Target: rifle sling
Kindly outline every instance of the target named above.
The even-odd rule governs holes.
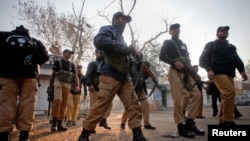
[[[184,78],[181,77],[179,73],[178,72],[178,76],[183,83],[185,88],[188,90],[192,90],[192,88],[196,85],[194,84],[195,85],[190,84],[190,82],[189,81],[185,81]],[[171,39],[171,41],[174,45],[179,56],[181,59],[183,57],[178,47],[175,42]],[[190,74],[188,72],[184,72],[184,73],[188,73],[189,74],[185,74],[183,75],[188,75]],[[187,77],[189,76],[184,76]]]

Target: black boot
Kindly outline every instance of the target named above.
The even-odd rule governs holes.
[[[134,128],[132,129],[133,135],[133,141],[148,141],[143,135],[140,127],[136,128]]]
[[[193,132],[197,135],[204,135],[205,133],[205,131],[200,130],[195,126],[195,122],[193,120],[189,119],[187,119],[186,122],[185,126],[187,130],[188,128],[188,130]]]
[[[68,129],[64,127],[62,125],[62,120],[58,120],[57,127],[57,131],[66,131]]]
[[[19,141],[29,141],[29,138],[28,140],[29,136],[29,131],[20,131]]]
[[[103,118],[99,124],[100,127],[104,127],[105,129],[109,129],[110,131],[111,127],[109,127],[106,121],[107,120]]]
[[[8,132],[0,132],[0,137],[1,141],[9,141],[10,139],[10,133]]]
[[[54,116],[52,120],[51,131],[57,131],[57,118],[55,117]]]
[[[84,129],[83,129],[81,134],[78,139],[78,141],[89,141],[89,138],[88,138],[90,135],[91,131]]]
[[[239,111],[235,105],[234,110],[234,119],[238,119],[238,118],[243,116]]]
[[[125,128],[125,123],[121,123],[120,127],[122,127],[120,128],[124,130]]]
[[[177,125],[178,131],[178,132],[180,135],[181,136],[189,138],[194,138],[195,137],[195,133],[194,135],[191,131],[187,130],[184,124],[179,124]]]
[[[157,128],[155,127],[153,127],[153,126],[149,124],[150,125],[144,125],[144,128],[147,129],[153,129],[153,130]]]

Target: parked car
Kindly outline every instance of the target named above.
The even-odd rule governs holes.
[[[238,105],[246,105],[250,106],[250,95],[244,95],[240,96],[236,96],[235,99],[235,104]]]

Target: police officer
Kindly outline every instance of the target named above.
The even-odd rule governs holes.
[[[216,86],[220,92],[221,98],[220,113],[219,120],[219,124],[224,125],[235,125],[233,114],[235,105],[234,101],[236,92],[235,91],[233,79],[235,78],[236,68],[241,75],[244,82],[249,78],[245,71],[244,64],[240,57],[238,56],[236,48],[233,44],[229,43],[227,39],[229,32],[230,26],[218,26],[216,33],[217,38],[215,41],[211,41],[206,44],[202,53],[199,59],[199,65],[207,71],[207,75],[209,80],[213,80]]]
[[[193,138],[197,135],[203,135],[206,133],[198,129],[195,124],[194,120],[196,117],[198,106],[201,96],[201,95],[192,77],[187,75],[183,62],[178,59],[183,58],[190,66],[190,60],[188,50],[186,45],[179,39],[180,29],[180,24],[176,23],[169,26],[169,33],[172,38],[164,41],[160,53],[159,59],[171,66],[168,73],[171,89],[172,98],[174,106],[174,119],[178,129],[179,134],[184,137]],[[184,94],[188,96],[190,102],[189,103],[187,111],[187,117],[186,119],[183,113],[182,100]]]
[[[71,83],[74,76],[75,84],[75,91],[79,91],[80,87],[79,79],[76,73],[76,71],[74,63],[70,62],[71,55],[74,53],[73,51],[66,49],[63,52],[63,59],[57,60],[54,63],[52,74],[50,81],[49,87],[50,91],[53,87],[54,84],[54,96],[52,108],[52,122],[51,131],[65,131],[68,129],[62,126],[62,121],[64,120],[66,111],[66,107],[68,102],[70,91]]]
[[[90,107],[91,109],[96,101],[97,101],[99,88],[98,89],[99,79],[99,73],[97,72],[97,68],[100,62],[103,61],[103,51],[101,50],[95,50],[96,60],[89,63],[87,67],[86,76],[86,80],[85,82],[86,84],[89,88],[90,103]],[[99,124],[100,127],[104,127],[106,129],[111,129],[111,127],[109,127],[107,123],[107,119],[111,113],[112,107],[113,104],[111,103],[109,107],[105,112]]]
[[[10,137],[9,136],[13,129],[13,121],[15,120],[16,127],[20,132],[19,141],[28,141],[29,133],[32,129],[35,113],[35,109],[37,97],[36,92],[37,92],[38,72],[38,65],[44,64],[49,58],[48,53],[44,45],[38,40],[30,37],[28,29],[21,25],[21,26],[16,27],[16,29],[10,32],[0,32],[0,40],[1,44],[0,51],[1,52],[0,59],[0,67],[1,65],[0,74],[0,141],[9,141]],[[19,104],[17,107],[17,95],[19,98]]]
[[[129,57],[135,50],[133,46],[128,47],[123,38],[122,34],[125,28],[126,24],[131,21],[131,17],[120,12],[117,12],[113,14],[112,25],[104,26],[101,27],[98,33],[94,38],[94,44],[96,48],[104,51],[104,61],[99,64],[98,72],[100,73],[99,80],[99,91],[97,100],[93,106],[90,110],[85,120],[83,120],[83,129],[78,141],[87,141],[91,131],[95,129],[97,124],[102,118],[104,113],[109,107],[112,101],[116,94],[118,95],[122,102],[125,108],[128,109],[129,115],[129,119],[128,126],[132,129],[133,133],[133,141],[148,141],[143,135],[141,129],[141,121],[142,117],[138,103],[135,99],[135,94],[133,91],[133,84],[130,79],[129,74],[129,70],[130,62]]]
[[[76,72],[78,76],[80,85],[80,89],[79,91],[75,91],[75,89],[76,83],[74,79],[73,80],[71,84],[70,94],[69,97],[69,101],[67,107],[67,116],[68,122],[67,120],[67,125],[76,125],[76,122],[78,114],[80,102],[80,98],[82,91],[82,87],[84,91],[84,95],[83,98],[86,99],[87,93],[87,89],[85,83],[85,77],[82,72],[82,65],[77,65],[76,70]]]
[[[144,128],[147,129],[154,129],[157,127],[153,127],[150,123],[149,121],[150,115],[149,104],[147,98],[147,92],[146,81],[149,77],[148,75],[143,69],[141,65],[147,65],[147,67],[151,67],[150,66],[148,62],[142,62],[141,59],[139,60],[134,59],[134,61],[132,61],[131,70],[130,74],[131,74],[133,85],[134,83],[135,91],[140,102],[140,107],[143,117]],[[125,123],[127,122],[128,118],[128,113],[127,109],[125,109],[121,120],[121,129],[125,129]]]

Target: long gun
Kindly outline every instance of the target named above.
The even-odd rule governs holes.
[[[180,61],[184,66],[186,72],[187,71],[194,80],[197,85],[201,85],[204,89],[205,87],[203,85],[204,83],[201,79],[197,72],[194,70],[190,63],[186,61],[187,60],[183,58],[179,58],[177,59],[176,60],[176,61]]]
[[[48,104],[48,111],[47,118],[49,119],[50,118],[51,106],[52,104],[53,106],[54,94],[54,86],[51,87],[53,88],[48,87],[47,90],[48,98],[47,96]]]
[[[135,56],[135,60],[139,63],[138,64],[142,65],[139,67],[141,68],[140,71],[144,71],[146,74],[146,75],[150,77],[154,83],[155,84],[150,93],[148,97],[150,97],[155,89],[157,87],[160,91],[161,89],[161,87],[159,85],[158,81],[157,81],[149,67],[149,63],[148,65],[145,61],[142,61],[142,59],[140,55],[139,55],[140,53],[135,49],[134,45],[129,46],[132,48],[133,52],[132,54]],[[139,101],[141,100],[145,100],[143,99],[139,99]],[[140,75],[139,76],[140,78]]]
[[[143,71],[148,75],[146,76],[149,76],[155,84],[155,85],[160,91],[160,87],[157,80],[156,79],[153,74],[149,67],[149,63],[144,61],[142,61],[142,55],[139,54],[142,54],[138,52],[133,44],[129,46],[131,47],[129,48],[132,48],[132,53],[135,57],[135,59],[137,63],[138,64],[143,66],[140,66]]]
[[[148,75],[146,76],[149,76],[155,84],[155,85],[160,91],[161,87],[159,85],[158,81],[156,79],[153,74],[148,65],[147,66],[145,62],[142,62],[142,67],[143,71]]]

